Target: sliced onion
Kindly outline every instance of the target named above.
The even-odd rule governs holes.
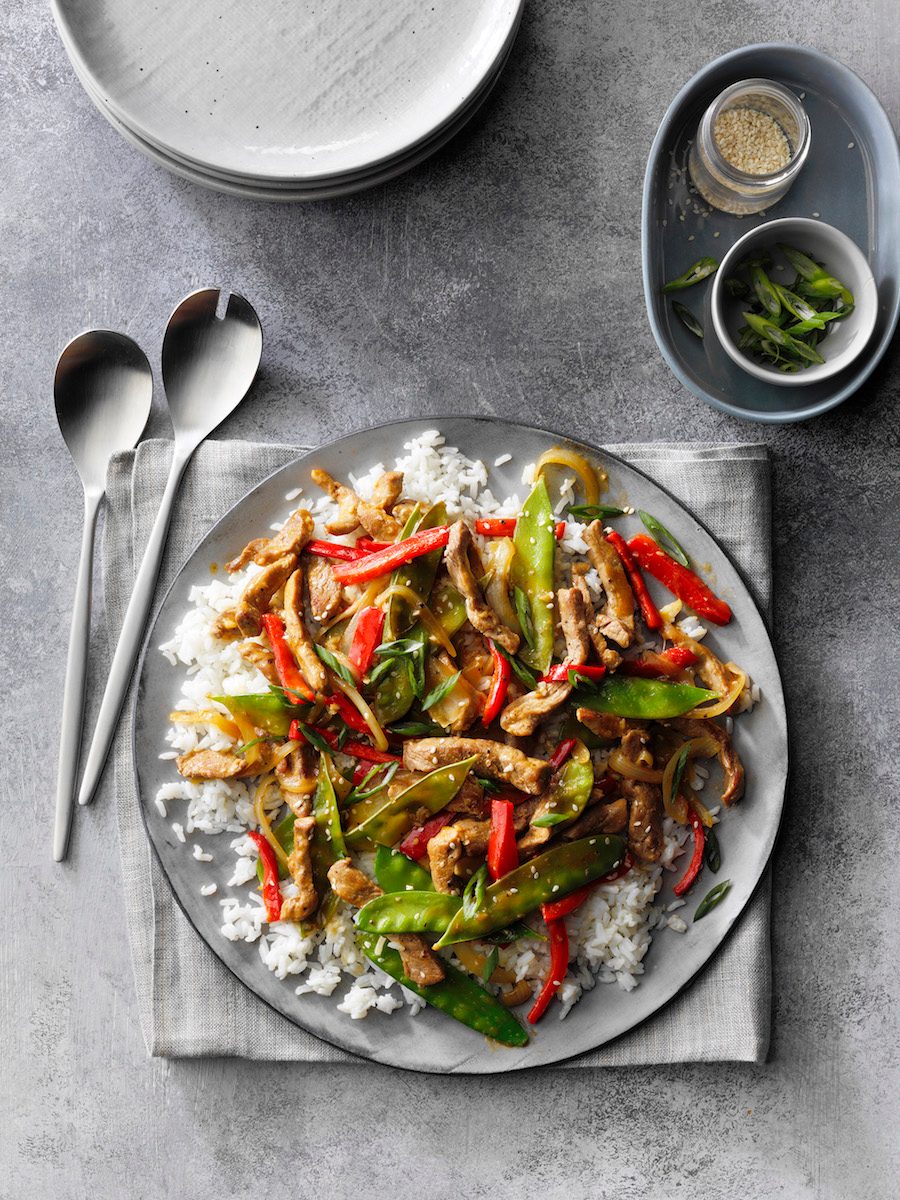
[[[734,675],[734,679],[725,696],[705,706],[695,708],[685,715],[690,718],[711,718],[727,712],[739,698],[747,683],[747,677],[744,671],[733,662],[724,664],[725,669]]]
[[[658,784],[662,782],[664,777],[664,772],[659,769],[651,768],[632,762],[623,752],[620,746],[610,753],[608,761],[608,768],[614,772],[629,779]]]
[[[372,605],[386,585],[385,579],[382,577],[373,581],[365,588],[359,594],[347,607],[335,615],[326,623],[322,627],[322,633],[326,632],[342,621],[352,616],[362,608]]]
[[[288,868],[288,856],[284,849],[274,835],[268,815],[265,809],[265,797],[270,787],[276,782],[273,773],[268,773],[260,779],[255,792],[253,806],[256,819],[262,833],[271,846],[277,857],[286,869]]]
[[[485,591],[487,601],[504,625],[519,635],[521,630],[517,615],[510,599],[510,573],[515,555],[515,547],[511,538],[490,539],[483,549],[483,556],[491,570],[491,576]]]
[[[333,673],[333,682],[336,687],[343,692],[360,713],[370,730],[376,746],[379,750],[386,751],[388,747],[388,740],[385,733],[371,708],[356,688],[348,684]]]
[[[536,464],[534,477],[536,482],[546,466],[554,465],[567,468],[575,472],[581,480],[586,504],[597,505],[601,493],[608,488],[608,478],[605,472],[593,466],[581,455],[574,451],[561,447],[554,447],[541,455]]]
[[[200,710],[196,711],[176,710],[169,714],[170,722],[176,724],[207,724],[218,728],[222,733],[236,741],[241,737],[241,731],[232,719],[215,710]]]
[[[693,758],[700,757],[708,758],[716,756],[718,752],[718,745],[711,736],[706,735],[690,740],[677,748],[671,756],[663,773],[662,788],[663,801],[667,814],[673,819],[683,824],[687,823],[689,819],[687,803],[682,796],[673,797],[672,788],[677,761],[684,750],[688,746],[687,765]],[[714,822],[711,815],[697,797],[691,797],[690,803],[695,808],[703,824],[710,828]]]
[[[256,742],[258,737],[258,730],[245,715],[238,713],[233,713],[233,719],[239,730],[243,745]],[[261,756],[259,743],[248,745],[244,755],[246,762],[251,765],[257,763]]]
[[[487,957],[477,950],[476,950],[472,942],[461,942],[453,946],[453,950],[456,956],[465,968],[481,980],[487,963]],[[497,966],[490,977],[491,982],[499,984],[511,984],[515,982],[515,975],[509,969]]]

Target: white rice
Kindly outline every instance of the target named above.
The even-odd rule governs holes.
[[[229,835],[230,875],[224,895],[212,881],[198,890],[220,906],[222,935],[233,941],[257,942],[262,963],[281,980],[291,981],[297,994],[332,995],[345,986],[336,1007],[354,1021],[372,1012],[419,1011],[424,1003],[371,964],[356,945],[352,915],[342,904],[324,929],[305,935],[293,923],[266,924],[257,881],[257,849],[245,831],[255,826],[251,789],[241,781],[189,782],[174,774],[159,790],[154,802],[162,817],[177,803],[182,820],[171,823],[177,839],[187,841],[192,834]],[[638,985],[654,929],[667,927],[681,933],[688,927],[672,910],[684,903],[676,900],[665,912],[653,904],[665,876],[682,852],[690,830],[665,820],[665,851],[659,864],[635,867],[624,879],[598,888],[567,920],[572,957],[553,1012],[562,1020],[585,991],[599,983],[615,984],[629,992]],[[257,568],[252,566],[232,577],[212,579],[191,589],[190,606],[172,638],[159,649],[183,673],[176,707],[192,711],[216,707],[209,697],[267,690],[267,680],[241,657],[234,644],[215,639],[211,630],[218,616],[232,606]],[[434,430],[409,441],[392,467],[404,473],[404,493],[422,500],[445,503],[452,516],[516,515],[521,505],[517,495],[499,501],[490,490],[488,472],[482,462],[470,460]],[[546,978],[550,956],[547,941],[519,941],[499,951],[499,964],[537,986]],[[166,736],[168,747],[160,756],[166,759],[199,748],[225,749],[232,743],[213,724],[172,724]],[[585,556],[584,524],[569,520],[561,544],[566,553]],[[307,503],[317,521],[316,536],[325,536],[324,525],[334,506],[324,495]],[[380,463],[350,481],[360,494],[368,496],[384,465]],[[681,619],[680,626],[697,639],[707,632],[694,616]],[[574,500],[574,480],[565,480],[558,512]],[[585,576],[593,596],[601,595],[600,581],[593,569]],[[213,860],[196,842],[191,849],[198,863]],[[532,483],[535,464],[527,464],[522,473],[523,485]],[[697,766],[694,780],[702,789],[707,771]],[[284,497],[290,503],[302,493],[294,487]],[[295,885],[283,881],[282,893],[289,896]],[[495,466],[510,462],[511,455],[501,455]]]

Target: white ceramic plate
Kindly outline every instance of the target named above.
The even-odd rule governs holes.
[[[367,170],[406,153],[432,136],[469,104],[503,54],[519,19],[523,0],[453,0],[422,7],[411,0],[332,0],[330,6],[305,0],[250,0],[227,8],[214,0],[148,5],[142,0],[54,0],[54,14],[70,56],[119,120],[143,140],[211,171],[263,181],[321,181]]]
[[[245,199],[280,202],[299,202],[337,198],[380,185],[421,164],[460,132],[483,104],[496,84],[506,60],[504,57],[493,76],[488,79],[471,106],[465,109],[434,138],[403,157],[395,159],[371,171],[330,183],[299,185],[266,185],[249,183],[237,178],[204,171],[163,151],[143,139],[116,117],[88,80],[79,76],[88,96],[117,132],[159,166],[192,183]]]
[[[306,454],[267,478],[226,514],[199,545],[170,588],[147,639],[133,717],[133,741],[137,786],[149,838],[185,914],[221,961],[259,997],[293,1022],[328,1041],[373,1060],[415,1070],[485,1073],[549,1064],[597,1047],[637,1025],[670,1001],[715,953],[756,888],[772,850],[781,817],[787,768],[786,716],[778,669],[766,628],[743,581],[724,552],[687,509],[645,475],[603,451],[533,428],[489,419],[450,417],[395,423],[359,432]],[[215,862],[198,863],[173,832],[174,809],[163,819],[153,801],[160,785],[175,778],[173,763],[158,760],[182,676],[156,649],[171,637],[188,606],[191,586],[209,577],[209,563],[225,561],[242,545],[291,511],[284,494],[300,485],[311,495],[310,469],[317,464],[338,477],[364,472],[374,461],[391,461],[406,440],[436,427],[468,456],[490,463],[502,455],[514,455],[504,467],[490,470],[489,484],[495,495],[522,494],[521,467],[560,442],[586,452],[608,469],[613,497],[652,511],[713,573],[718,590],[734,609],[734,621],[708,635],[712,648],[743,666],[762,690],[762,703],[736,723],[735,741],[747,769],[747,794],[722,823],[720,835],[724,863],[719,877],[734,881],[726,900],[683,935],[662,931],[653,939],[639,986],[630,994],[615,985],[599,985],[585,995],[563,1022],[549,1017],[535,1030],[531,1044],[521,1049],[499,1048],[436,1010],[427,1009],[414,1018],[406,1011],[354,1021],[335,1009],[342,989],[329,998],[315,995],[296,996],[291,979],[280,981],[262,964],[256,944],[230,942],[221,935],[218,898],[232,891],[219,837],[193,835],[191,840],[215,855]],[[708,877],[683,911],[689,921],[699,897],[712,885]],[[212,879],[219,885],[217,897],[201,897],[199,887]],[[661,896],[671,900],[669,879]],[[663,591],[650,581],[662,603]]]

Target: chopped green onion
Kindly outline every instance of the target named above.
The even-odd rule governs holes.
[[[453,675],[444,680],[434,687],[421,701],[421,706],[425,711],[438,704],[449,695],[461,677],[461,671],[456,671]]]
[[[487,956],[482,975],[482,982],[486,984],[489,982],[498,964],[499,958],[499,950],[495,945]]]
[[[730,889],[731,885],[731,880],[724,880],[715,886],[700,902],[694,914],[693,920],[695,922],[703,918],[714,908],[720,903]]]
[[[513,593],[515,609],[521,628],[522,634],[529,647],[534,648],[535,644],[534,628],[528,598],[522,588],[514,586]]]
[[[340,678],[345,682],[355,687],[359,681],[351,669],[332,652],[322,645],[315,644],[315,650],[320,659]]]
[[[698,338],[703,339],[704,335],[703,326],[695,315],[684,305],[677,301],[673,301],[673,309],[686,328]]]
[[[665,294],[682,290],[702,281],[714,273],[718,268],[718,262],[709,256],[700,258],[680,276],[666,283],[661,290]]]
[[[638,515],[650,534],[661,548],[668,553],[685,568],[689,567],[689,560],[685,552],[678,542],[668,529],[651,514],[643,510],[638,510]]]
[[[717,873],[721,865],[721,852],[715,827],[714,826],[706,830],[704,855],[706,864],[712,873]]]
[[[470,919],[479,910],[483,903],[485,891],[487,884],[488,868],[485,862],[472,876],[466,885],[462,898],[462,910],[466,918]]]
[[[609,504],[597,504],[593,505],[568,505],[565,511],[574,517],[586,521],[602,520],[608,518],[624,515],[625,510],[620,507]]]
[[[268,739],[260,737],[249,741],[235,748],[234,754],[243,756],[245,752],[249,749],[266,741]]]

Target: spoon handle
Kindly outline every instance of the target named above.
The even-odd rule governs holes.
[[[194,447],[185,452],[176,444],[168,478],[158,514],[152,529],[126,612],[111,666],[96,726],[87,757],[78,800],[81,805],[89,804],[100,781],[125,697],[132,681],[134,664],[143,639],[164,549],[173,506],[180,480]]]
[[[75,800],[76,777],[82,730],[88,645],[90,632],[91,589],[94,543],[97,516],[103,493],[98,490],[86,490],[84,498],[84,524],[73,606],[62,707],[56,805],[53,838],[53,860],[60,863],[66,858]]]

